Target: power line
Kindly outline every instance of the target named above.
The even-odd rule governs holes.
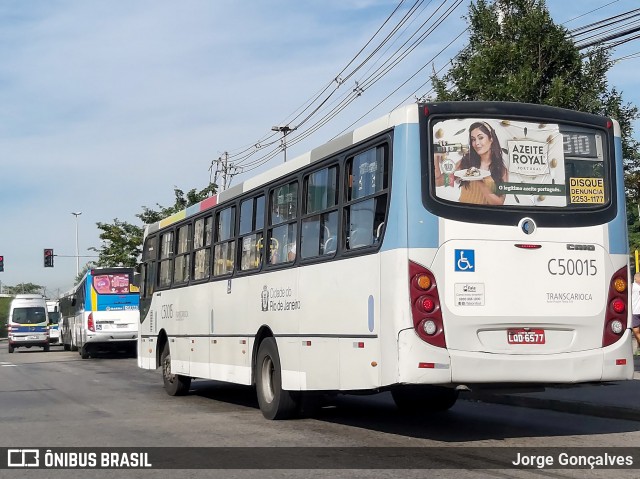
[[[585,16],[596,11],[601,9],[618,2],[620,0],[615,0],[596,8],[588,12],[586,12],[570,19],[564,22],[563,21],[563,25],[571,22],[577,19]]]
[[[570,30],[570,34],[573,36],[581,35],[619,22],[625,20],[627,16],[631,15],[632,17],[637,15],[633,15],[640,11],[640,9],[636,9],[597,21],[587,25]]]
[[[439,5],[426,21],[411,33],[402,45],[390,52],[391,47],[398,42],[406,29],[416,21],[418,17],[430,2],[426,4],[422,1],[415,1],[384,37],[375,46],[373,42],[398,11],[405,0],[402,0],[375,33],[337,75],[297,111],[296,119],[302,118],[300,122],[296,122],[299,133],[287,139],[287,147],[297,144],[316,132],[327,124],[391,71],[411,53],[461,4],[463,0],[455,0],[430,26],[428,21],[434,19],[438,11],[444,8],[446,0]],[[640,8],[574,29],[570,33],[577,38],[583,38],[575,44],[581,49],[598,44],[611,48],[636,38],[635,36],[616,42],[612,41],[632,34],[640,29],[635,18],[640,15]],[[237,154],[227,157],[243,167],[243,172],[249,172],[258,168],[275,158],[282,150],[282,144],[280,139],[271,134]],[[367,112],[350,125],[348,129],[381,105],[416,76],[465,33],[465,29],[431,59]],[[346,82],[367,64],[372,65],[349,89],[345,89]],[[617,2],[617,0],[573,18],[569,22]],[[358,64],[354,62],[365,53],[368,47],[373,49]],[[427,81],[414,91],[413,95],[428,83]],[[338,98],[336,94],[340,88],[343,92]],[[259,157],[248,161],[259,152]],[[445,64],[436,74],[445,69]],[[281,124],[292,124],[288,121]]]
[[[280,123],[285,124],[298,123],[299,126],[302,122],[296,120],[316,102],[320,100],[329,89],[335,83],[334,91],[338,89],[345,80],[340,77],[346,70],[372,42],[384,27],[397,12],[405,0],[401,0],[398,4],[373,35],[360,50],[334,78],[324,87],[310,99],[289,116],[295,115],[299,111],[301,112],[295,117]],[[263,147],[262,143],[267,141],[276,135],[271,134],[254,143],[236,154],[230,155],[233,157],[246,153],[250,153],[245,157],[251,157],[255,152]],[[277,142],[277,140],[266,144],[270,146]],[[417,0],[416,3],[420,3],[425,0]],[[414,9],[415,3],[409,11],[410,12]],[[240,162],[245,158],[239,158],[238,161]]]
[[[603,44],[609,41],[629,35],[636,32],[640,31],[640,25],[639,25],[632,28],[613,34],[607,36],[601,37],[590,42],[582,43],[577,43],[576,46],[579,50],[582,50],[591,47]],[[637,38],[638,37],[634,37],[629,39],[607,46],[607,49],[613,48],[613,46],[616,46]]]
[[[289,144],[295,144],[305,139],[327,123],[354,101],[367,89],[376,83],[390,71],[421,43],[461,4],[463,0],[456,0],[452,5],[435,20],[433,25],[420,35],[419,38],[412,43],[407,47],[408,40],[399,48],[373,73],[366,78],[360,79],[356,82],[356,86],[345,100],[342,101],[338,107],[328,113],[314,124],[310,126],[301,134],[290,140]],[[252,167],[244,170],[250,171],[260,166],[268,161],[273,157],[273,153],[269,153],[253,162]],[[432,19],[445,2],[443,2],[429,18]],[[428,20],[421,25],[421,28],[428,24]],[[418,33],[416,32],[411,35],[410,39]]]
[[[413,4],[409,10],[397,24],[393,28],[392,33],[388,34],[375,49],[376,52],[380,51],[380,47],[388,42],[392,35],[396,34],[407,21],[411,15],[414,15],[417,10],[421,5],[422,1]],[[317,131],[317,127],[326,124],[326,118],[332,118],[336,115],[331,111],[313,125],[296,137],[290,140],[290,144],[294,144],[309,136],[310,133]],[[248,164],[243,162],[256,152],[252,152],[236,160],[240,163],[244,163],[245,171],[249,171],[255,166],[259,166],[273,157],[273,151],[264,155]],[[316,115],[327,103],[334,91],[317,106],[312,113]],[[350,97],[358,97],[364,90],[358,86],[359,82],[356,82],[356,87],[349,94]],[[343,109],[353,100],[349,100],[340,102],[339,110]],[[309,121],[312,115],[309,115],[298,123],[298,128],[303,124]],[[354,69],[356,71],[362,67],[365,62],[363,62]],[[271,142],[265,146],[269,147],[273,146],[277,142]],[[373,58],[370,54],[365,61],[369,61]],[[463,0],[459,0],[456,5],[457,6]],[[338,86],[344,84],[344,79]],[[394,55],[398,54],[399,50],[394,53]],[[350,72],[349,77],[354,73]],[[397,65],[399,60],[395,60]],[[341,70],[344,73],[346,69]]]

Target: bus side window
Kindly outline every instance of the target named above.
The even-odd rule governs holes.
[[[159,287],[165,287],[171,284],[171,275],[173,267],[173,231],[170,231],[160,236],[161,247],[159,281]]]
[[[376,147],[358,154],[347,162],[348,179],[347,188],[347,199],[348,203],[344,211],[344,225],[345,245],[348,250],[375,245],[380,241],[385,217],[387,200],[387,162],[385,156],[385,147]]]
[[[262,262],[263,250],[263,235],[265,208],[265,199],[264,194],[256,197],[245,200],[241,202],[240,210],[239,233],[242,237],[238,240],[239,258],[239,267],[241,271],[252,270],[259,268]]]
[[[294,261],[297,253],[296,243],[297,235],[297,227],[298,183],[295,181],[288,184],[282,185],[271,190],[269,199],[270,205],[270,226],[267,238],[270,246],[265,251],[269,256],[267,261],[271,264],[280,264]]]
[[[183,283],[189,281],[189,276],[190,266],[189,262],[190,256],[190,223],[177,228],[177,251],[174,263],[174,283]]]
[[[211,255],[212,229],[212,225],[213,219],[211,215],[206,217],[197,219],[194,224],[194,248],[193,273],[194,280],[201,280],[209,277],[209,266]]]
[[[230,206],[218,212],[216,216],[216,230],[214,240],[214,258],[213,275],[218,276],[230,274],[234,271],[235,245],[235,206]]]
[[[337,246],[337,238],[338,214],[337,210],[338,200],[338,167],[334,165],[313,172],[304,178],[304,200],[303,211],[304,215],[314,215],[303,218],[301,236],[301,258],[308,258],[335,253]]]

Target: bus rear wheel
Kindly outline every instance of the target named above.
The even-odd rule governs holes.
[[[458,391],[454,389],[450,388],[435,386],[421,385],[419,386],[401,386],[393,389],[391,392],[393,399],[397,407],[404,412],[420,412],[424,413],[444,411],[449,409],[456,403],[458,396]]]
[[[271,420],[285,419],[294,417],[298,414],[299,408],[299,395],[290,391],[286,391],[282,389],[282,370],[276,343],[274,339],[270,337],[264,339],[261,343],[258,350],[256,361],[256,383],[257,397],[260,409],[264,417]]]
[[[87,347],[86,345],[78,349],[80,350],[78,351],[82,359],[86,359],[90,358],[90,354],[88,346]]]
[[[161,363],[164,387],[167,393],[171,396],[179,396],[187,394],[189,390],[191,381],[191,377],[171,373],[171,361],[170,348],[168,342],[164,346],[161,356]]]

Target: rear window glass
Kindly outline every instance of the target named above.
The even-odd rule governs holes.
[[[129,274],[105,274],[103,275],[96,275],[93,279],[93,286],[98,294],[126,294],[130,292],[129,283]]]
[[[561,208],[576,209],[601,207],[609,202],[610,186],[607,171],[606,138],[601,130],[564,124],[477,117],[448,119],[433,122],[431,133],[435,196],[443,200],[456,203],[487,205],[499,208],[503,206],[522,208]]]

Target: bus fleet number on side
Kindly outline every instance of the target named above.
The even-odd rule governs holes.
[[[578,259],[553,258],[548,261],[548,270],[551,275],[566,275],[589,276],[595,276],[598,272],[595,259],[586,259],[582,260]]]

